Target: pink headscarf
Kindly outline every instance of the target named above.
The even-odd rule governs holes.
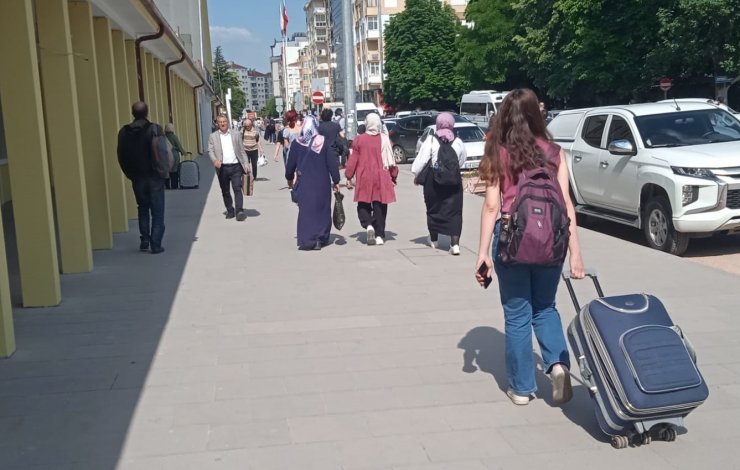
[[[443,112],[438,115],[436,121],[436,135],[440,138],[448,141],[449,142],[453,142],[455,138],[453,131],[454,126],[455,122],[454,118],[451,114],[447,112]]]

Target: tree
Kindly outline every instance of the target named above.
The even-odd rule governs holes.
[[[229,64],[224,58],[221,46],[217,46],[214,53],[213,75],[214,91],[224,104],[226,101],[226,94],[229,88],[231,88],[232,98],[231,102],[232,116],[240,116],[246,106],[246,97],[241,84],[236,74],[229,68]]]
[[[276,108],[276,101],[274,96],[268,99],[264,108],[260,112],[260,114],[267,117],[272,118],[279,117]]]
[[[455,47],[456,37],[461,31],[461,27],[451,7],[436,0],[406,0],[406,9],[392,19],[385,31],[385,43],[386,55],[385,70],[387,78],[384,84],[385,101],[390,105],[402,108],[413,106],[449,108],[454,106],[469,86],[468,82],[456,67],[459,57]]]
[[[458,38],[458,49],[461,54],[458,70],[466,77],[474,89],[486,89],[499,84],[515,84],[526,82],[526,75],[522,67],[521,57],[515,44],[512,40],[518,28],[518,24],[515,20],[514,2],[510,0],[471,0],[466,10],[466,21],[473,27],[464,29]]]

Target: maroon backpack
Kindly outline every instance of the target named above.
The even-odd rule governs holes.
[[[508,224],[503,220],[498,249],[500,261],[506,264],[522,264],[548,266],[557,266],[563,264],[568,249],[570,220],[568,216],[565,200],[555,171],[544,164],[540,167],[522,171],[518,179],[515,198],[509,214]]]

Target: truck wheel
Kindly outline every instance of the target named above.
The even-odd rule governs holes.
[[[659,196],[650,200],[645,207],[643,222],[643,228],[648,245],[652,248],[676,255],[681,255],[686,251],[689,242],[689,238],[686,234],[678,232],[674,229],[672,221],[672,213],[669,201],[664,196]]]

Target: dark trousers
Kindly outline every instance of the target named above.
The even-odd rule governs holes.
[[[165,180],[156,176],[148,176],[144,177],[136,177],[132,182],[133,189],[137,203],[140,235],[142,241],[149,242],[152,249],[161,248],[163,236],[165,229],[164,221],[165,201]]]
[[[222,164],[218,172],[218,178],[221,189],[224,202],[227,212],[231,214],[235,213],[234,202],[236,206],[236,212],[243,210],[242,177],[243,170],[240,163],[235,164]],[[234,193],[234,197],[232,200],[231,192],[232,188]]]
[[[247,156],[251,165],[252,171],[252,175],[256,181],[257,175],[259,152],[258,150],[254,150],[252,151],[246,151]]]
[[[179,185],[179,173],[177,172],[171,172],[170,175],[169,179],[165,179],[165,184],[167,189],[178,189]]]
[[[450,236],[451,239],[450,246],[459,245],[460,236],[458,235],[454,235]],[[430,231],[430,237],[431,241],[436,243],[438,240],[439,233],[435,231]]]
[[[372,203],[358,202],[357,209],[358,216],[362,227],[366,229],[368,225],[372,225],[377,236],[385,239],[385,230],[388,205],[377,201]]]

